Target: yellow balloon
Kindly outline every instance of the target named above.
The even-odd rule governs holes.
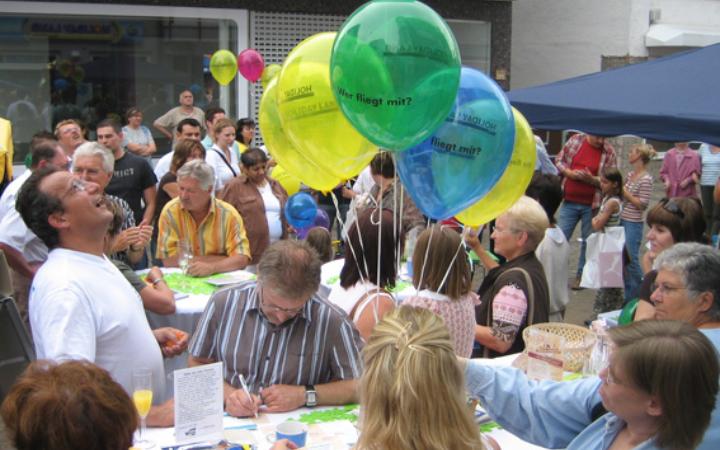
[[[260,79],[263,89],[267,89],[267,84],[275,77],[278,75],[281,69],[281,66],[277,64],[271,64],[266,66],[263,71]]]
[[[278,165],[273,168],[270,176],[274,179],[280,183],[280,184],[286,191],[289,196],[299,192],[301,185],[301,181],[296,177],[285,170],[281,165]]]
[[[285,171],[313,189],[324,191],[330,191],[342,181],[339,177],[319,167],[304,156],[286,136],[278,113],[277,100],[277,77],[271,79],[264,91],[259,108],[259,125],[263,139],[271,155]]]
[[[218,50],[212,55],[210,63],[210,71],[214,78],[222,85],[228,85],[235,77],[238,70],[236,56],[228,50]]]
[[[534,137],[530,126],[524,116],[516,109],[512,107],[515,125],[515,137],[513,153],[510,162],[498,182],[485,196],[465,210],[455,216],[459,221],[468,226],[479,226],[487,223],[496,218],[516,202],[524,193],[531,180],[534,171],[536,159],[536,153]]]
[[[301,42],[289,53],[278,78],[278,109],[285,133],[303,155],[319,167],[343,180],[353,177],[366,167],[377,151],[377,147],[360,134],[345,117],[338,106],[330,82],[329,64],[333,44],[336,34],[327,32],[314,35]]]

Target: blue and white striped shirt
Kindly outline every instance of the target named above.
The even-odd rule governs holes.
[[[236,388],[240,388],[239,374],[243,374],[251,392],[258,393],[260,388],[277,384],[300,385],[311,385],[359,378],[362,371],[360,353],[363,344],[358,332],[342,310],[314,293],[297,316],[281,325],[273,325],[263,314],[260,307],[260,290],[254,280],[240,285],[218,291],[210,298],[189,345],[189,352],[193,357],[224,362],[224,381]]]

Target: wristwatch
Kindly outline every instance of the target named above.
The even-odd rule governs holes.
[[[305,406],[309,407],[313,407],[317,405],[317,394],[314,385],[306,385],[305,388],[306,389],[305,394]]]

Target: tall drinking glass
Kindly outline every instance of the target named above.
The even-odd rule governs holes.
[[[179,242],[178,249],[178,264],[181,269],[183,274],[187,275],[187,270],[190,264],[193,257],[192,247],[189,240],[183,240]]]
[[[142,449],[148,449],[156,447],[154,443],[143,438],[146,428],[146,419],[152,404],[152,375],[151,371],[143,369],[133,370],[133,400],[141,420],[141,425],[139,431],[138,440],[135,440],[134,447]]]

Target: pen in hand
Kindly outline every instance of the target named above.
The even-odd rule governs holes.
[[[247,385],[243,375],[239,373],[239,380],[242,388],[248,397],[252,405],[254,402]],[[254,411],[254,417],[257,418],[257,411]]]

